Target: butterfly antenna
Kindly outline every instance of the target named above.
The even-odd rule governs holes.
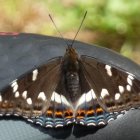
[[[58,29],[54,21],[53,20],[53,19],[49,13],[49,18],[50,18],[52,22],[55,27],[56,30],[59,34],[66,44],[68,46],[69,46],[66,40]]]
[[[84,21],[87,14],[87,11],[86,11],[83,18],[79,27],[73,40],[71,44],[72,47],[78,34],[82,26]]]

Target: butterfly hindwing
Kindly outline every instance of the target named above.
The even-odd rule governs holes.
[[[69,124],[73,123],[74,118],[73,117],[73,109],[69,99],[68,93],[66,92],[64,80],[64,75],[62,74],[59,76],[61,77],[58,84],[55,89],[50,100],[50,104],[48,109],[41,115],[37,118],[33,118],[32,120],[39,124],[44,126],[47,127],[53,127],[57,128],[58,127],[62,127]]]

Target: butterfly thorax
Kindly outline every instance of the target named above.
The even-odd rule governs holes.
[[[79,96],[79,88],[80,90],[79,83],[79,59],[78,55],[75,50],[74,48],[70,47],[66,50],[65,56],[64,54],[64,59],[62,69],[64,73],[64,80],[66,87],[66,91],[68,92],[72,102],[75,102],[76,100]]]

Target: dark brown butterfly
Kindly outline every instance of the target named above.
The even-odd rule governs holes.
[[[74,45],[68,45],[65,55],[50,60],[44,65],[37,68],[33,70],[13,81],[10,85],[3,89],[0,93],[0,116],[7,115],[7,116],[12,115],[21,116],[27,119],[27,120],[46,127],[61,127],[73,123],[81,124],[87,126],[93,126],[106,125],[110,121],[116,119],[118,115],[122,113],[122,111],[140,107],[140,80],[134,75],[114,65],[111,65],[92,57],[81,55],[80,57],[72,46]]]

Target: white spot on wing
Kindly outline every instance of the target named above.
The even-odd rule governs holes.
[[[84,125],[84,122],[80,121],[80,124],[83,125]]]
[[[57,103],[61,103],[61,98],[59,94],[54,91],[52,95],[51,100],[57,102]]]
[[[116,93],[115,96],[115,100],[119,100],[120,96],[120,93]]]
[[[12,115],[8,113],[4,115],[8,116]]]
[[[18,87],[17,83],[13,88],[13,92],[16,92],[18,88]]]
[[[48,124],[44,127],[50,128],[54,127],[53,126],[49,124]]]
[[[35,122],[31,119],[28,119],[26,120],[32,123]]]
[[[19,116],[19,114],[12,114],[15,116]]]
[[[44,102],[46,100],[46,96],[44,92],[40,92],[38,96],[38,99],[42,99]]]
[[[94,123],[88,123],[87,126],[96,126],[96,124]]]
[[[64,126],[61,124],[57,124],[55,127],[55,128],[62,127]]]
[[[127,83],[132,86],[132,78],[131,80],[132,76],[130,75],[128,75],[127,79]]]
[[[0,102],[2,102],[2,96],[0,94]]]
[[[17,79],[15,79],[15,80],[11,82],[11,87],[14,87],[15,83],[16,85]]]
[[[55,93],[54,91],[51,97],[51,101],[54,101],[55,99]]]
[[[110,121],[114,121],[114,118],[110,118],[107,122],[109,123]]]
[[[72,121],[69,121],[65,123],[67,124],[67,125],[72,123]]]
[[[134,80],[134,77],[130,74],[129,73],[128,78],[131,78],[129,79]]]
[[[101,121],[97,124],[100,125],[105,125],[105,122]]]
[[[13,87],[13,92],[16,92],[18,88],[17,80],[14,80],[11,84],[12,89]]]
[[[86,102],[88,102],[92,100],[92,98],[91,89],[90,91],[86,93]]]
[[[63,103],[68,106],[70,106],[70,105],[66,98],[62,95],[61,96],[62,103]]]
[[[131,91],[131,86],[129,85],[126,86],[127,91]]]
[[[91,91],[91,94],[93,99],[97,99],[96,95],[93,89],[89,90]]]
[[[36,68],[32,73],[33,73],[32,78],[33,82],[34,81],[37,79],[38,71]]]
[[[86,94],[84,93],[80,98],[78,102],[77,106],[83,104],[86,100]]]
[[[18,98],[19,96],[19,92],[17,90],[15,93],[15,98]]]
[[[25,100],[27,97],[27,91],[25,91],[22,93],[22,96]]]
[[[119,85],[118,88],[119,88],[119,92],[122,93],[124,92],[124,87]]]
[[[31,98],[27,98],[27,100],[26,100],[29,105],[33,104],[32,103],[32,99]]]
[[[101,98],[103,98],[108,95],[109,95],[108,90],[104,88],[103,88],[101,92]]]
[[[93,99],[97,99],[96,95],[93,89],[91,89],[91,90],[86,93],[85,93],[82,95],[77,103],[77,107],[78,106],[84,103],[84,102],[88,102],[92,100]]]
[[[92,95],[93,99],[97,99],[96,95],[93,89],[90,90]]]
[[[42,126],[42,123],[40,122],[36,122],[36,124],[38,124]]]
[[[112,76],[111,67],[112,66],[106,65],[105,66],[106,71],[107,69],[107,74],[110,76]]]

